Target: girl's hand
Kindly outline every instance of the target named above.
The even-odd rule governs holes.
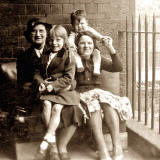
[[[39,86],[39,91],[42,92],[46,90],[45,84],[43,83],[42,82]]]
[[[108,36],[104,36],[102,39],[102,44],[108,48],[110,50],[111,54],[115,54],[116,52],[113,46],[112,42],[112,38]]]
[[[53,91],[53,87],[50,83],[46,88],[48,92],[52,92]]]

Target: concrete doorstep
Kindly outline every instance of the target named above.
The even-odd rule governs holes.
[[[135,120],[131,120],[127,121],[128,141],[128,145],[132,147],[137,151],[143,155],[143,157],[154,157],[160,159],[160,135],[149,128],[148,128],[143,124],[140,123]]]
[[[76,142],[72,140],[70,144],[69,145],[69,152],[71,155],[72,160],[93,160],[97,159],[96,149],[95,149],[96,147],[94,146],[94,150],[91,146],[94,144],[91,142],[87,142],[87,140],[83,142],[82,143],[78,141]],[[40,143],[40,141],[32,141],[28,142],[17,142],[15,143],[16,153],[16,160],[33,160],[35,156],[37,150]],[[125,133],[120,133],[121,144],[123,148],[124,149],[126,150],[128,146],[128,140],[127,132],[123,132]],[[112,145],[111,138],[110,134],[105,134],[104,137],[105,137],[105,141],[110,152],[111,150],[112,152]]]

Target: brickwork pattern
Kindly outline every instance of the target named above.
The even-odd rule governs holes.
[[[29,46],[23,35],[24,30],[26,29],[26,25],[28,20],[33,17],[43,17],[48,22],[54,24],[70,24],[70,13],[75,9],[82,9],[86,10],[89,21],[89,24],[99,31],[105,35],[110,35],[113,39],[115,48],[118,50],[118,30],[123,29],[124,25],[125,17],[133,14],[134,10],[133,0],[121,0],[117,1],[107,0],[0,0],[0,30],[1,28],[0,37],[0,57],[16,57],[16,51],[17,51],[24,47],[25,48]],[[121,62],[126,62],[123,58]],[[124,54],[126,53],[121,53]]]

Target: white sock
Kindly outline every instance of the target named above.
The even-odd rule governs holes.
[[[51,143],[52,143],[56,142],[56,138],[55,135],[53,135],[49,133],[47,133],[44,138],[46,140]]]
[[[46,150],[48,147],[48,143],[46,141],[42,141],[41,145],[40,143],[40,148],[44,150]]]

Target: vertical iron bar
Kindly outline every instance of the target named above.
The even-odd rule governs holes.
[[[136,70],[135,67],[136,69],[135,61],[136,63],[135,58],[135,32],[134,34],[135,28],[135,23],[132,15],[132,104],[133,114],[133,118],[135,118],[135,108],[136,102],[135,104],[136,100],[135,102],[136,88],[136,83],[135,85],[136,81],[136,75],[135,72],[136,74]]]
[[[128,20],[126,16],[126,96],[128,96],[128,66],[129,68],[128,63]]]
[[[145,125],[149,124],[148,123],[148,32],[147,34],[148,30],[148,24],[147,17],[145,14]]]
[[[140,34],[141,30],[141,18],[139,14],[138,25],[138,33],[139,31],[138,36],[138,64],[140,65],[138,65],[139,81],[138,80],[139,85],[137,86],[139,86],[138,93],[138,121],[141,121],[141,32]]]
[[[160,81],[158,87],[159,85],[159,135],[160,133]]]
[[[153,51],[152,56],[153,56],[152,59],[152,103],[151,116],[152,114],[151,121],[151,129],[154,129],[154,114],[155,108],[154,110],[155,105],[154,107],[154,102],[155,88],[155,58],[156,60],[155,54],[155,50],[156,38],[155,34],[156,30],[155,20],[155,16],[153,16],[153,28],[152,43],[152,53]]]

